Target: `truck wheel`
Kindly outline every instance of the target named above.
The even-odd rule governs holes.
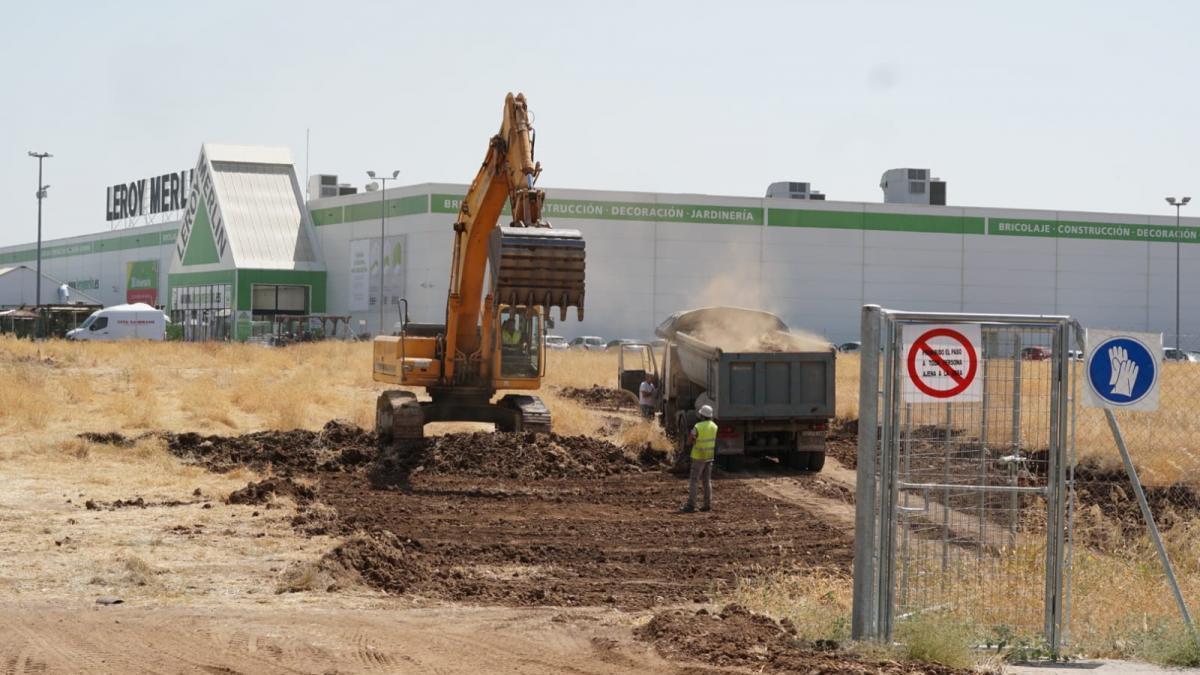
[[[687,443],[687,434],[681,430],[677,430],[675,437],[676,444],[675,453],[672,463],[671,472],[677,474],[686,474],[690,468],[690,455]],[[682,414],[676,428],[682,424]]]
[[[664,428],[665,432],[669,437],[678,433],[677,414],[674,404],[669,401],[663,405],[663,413],[659,419],[660,425]]]
[[[825,463],[826,453],[822,451],[815,451],[806,453],[808,457],[807,466],[807,470],[814,473],[821,471]]]
[[[745,457],[742,455],[725,455],[716,458],[717,465],[723,470],[727,472],[739,472],[743,470],[745,466]]]
[[[797,470],[807,470],[809,462],[808,453],[798,451],[794,450],[790,450],[782,456],[783,464],[789,468]]]

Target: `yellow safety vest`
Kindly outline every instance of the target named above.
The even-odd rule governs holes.
[[[505,346],[515,346],[519,345],[521,340],[519,331],[502,330],[502,341]]]
[[[715,447],[718,425],[710,420],[703,420],[695,424],[696,439],[691,450],[691,459],[698,461],[714,460],[715,454]]]

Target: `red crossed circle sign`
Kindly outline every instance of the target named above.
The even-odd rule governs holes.
[[[958,331],[948,328],[936,328],[922,334],[912,345],[907,356],[907,369],[911,380],[916,388],[928,396],[935,398],[951,398],[965,391],[973,381],[977,373],[978,363],[977,354],[970,340]],[[939,337],[950,338],[961,344],[967,360],[967,373],[961,374],[930,346],[929,340]],[[955,383],[948,389],[937,389],[924,382],[919,373],[916,365],[918,353],[922,353],[939,368]]]

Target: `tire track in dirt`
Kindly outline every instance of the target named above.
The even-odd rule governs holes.
[[[311,609],[304,607],[215,608],[200,610],[166,607],[144,608],[125,606],[116,611],[62,605],[0,607],[0,673],[127,673],[132,672],[246,674],[349,672],[423,673],[502,672],[597,675],[601,673],[674,673],[678,670],[629,640],[628,629],[592,623],[587,633],[551,620],[553,610],[448,607],[425,609]],[[613,645],[607,652],[595,649],[590,640],[596,633]]]
[[[18,614],[16,618],[19,623],[12,621],[13,617],[0,612],[0,653],[11,653],[6,659],[6,675],[17,675],[25,671],[18,666],[33,659],[43,665],[43,672],[57,671],[62,672],[55,664],[69,663],[74,665],[69,672],[131,672],[137,669],[136,661],[123,654],[105,655],[105,650],[97,645],[84,633],[68,636],[53,636],[35,628],[33,623],[23,620]]]
[[[355,631],[352,642],[355,646],[355,656],[360,665],[368,669],[389,669],[396,664],[396,659],[382,648],[376,646],[369,636],[360,631]]]
[[[746,483],[757,492],[765,496],[795,505],[822,519],[826,523],[846,532],[853,532],[855,517],[855,507],[853,501],[855,485],[855,473],[847,469],[832,457],[827,457],[825,466],[821,473],[795,476],[778,476],[776,472],[757,471],[746,478]]]

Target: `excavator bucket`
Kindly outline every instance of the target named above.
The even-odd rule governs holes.
[[[561,319],[565,320],[568,307],[576,307],[579,321],[583,319],[585,280],[585,244],[580,231],[545,227],[496,227],[491,236],[489,257],[492,273],[492,288],[496,304],[541,306],[548,310],[559,307]]]

